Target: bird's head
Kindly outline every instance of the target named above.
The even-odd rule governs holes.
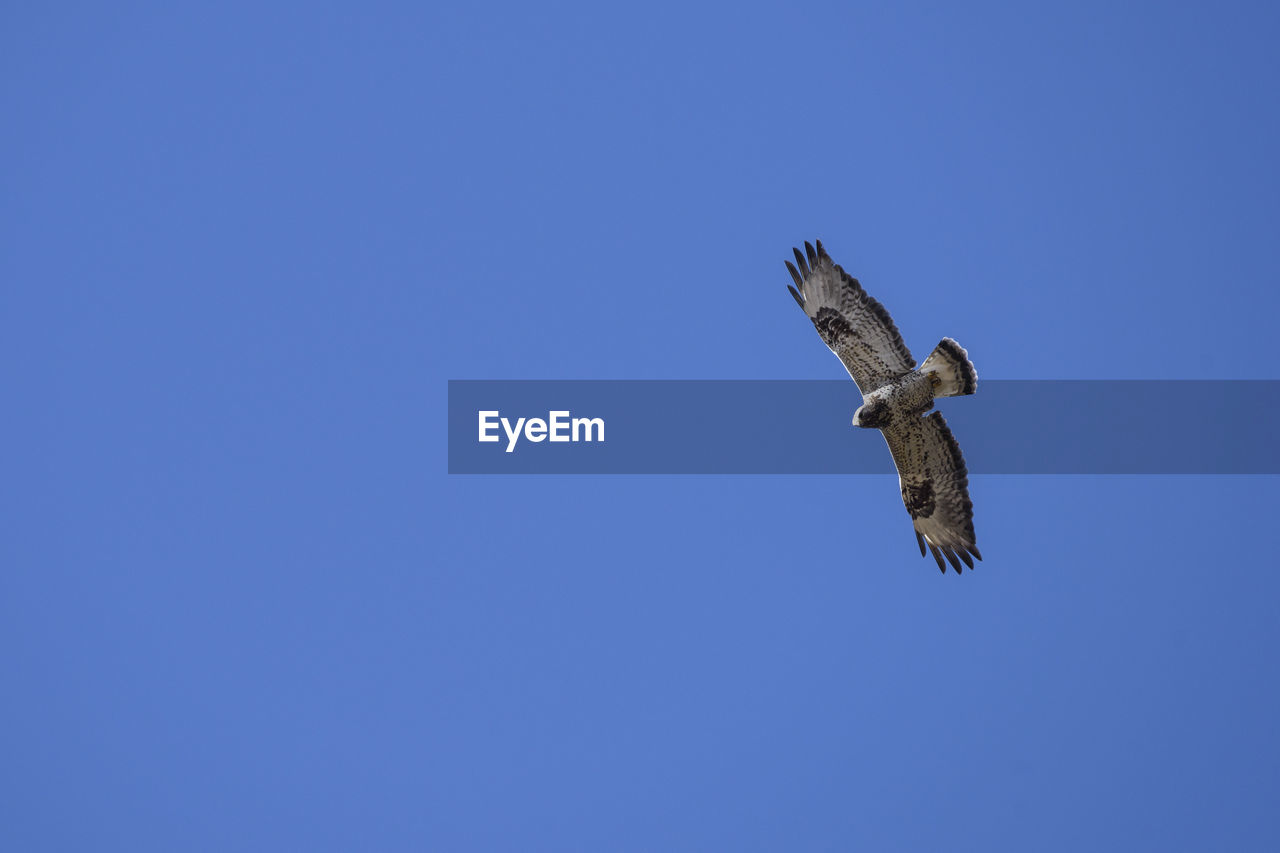
[[[882,428],[888,424],[890,417],[890,409],[882,399],[881,400],[867,401],[856,411],[852,422],[853,426],[863,428]]]

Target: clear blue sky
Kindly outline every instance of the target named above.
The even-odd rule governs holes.
[[[946,334],[963,342],[985,378],[1276,378],[1280,20],[1273,4],[590,4],[233,4],[10,4],[0,16],[0,324],[4,448],[0,591],[0,846],[7,850],[1274,850],[1280,773],[1275,477],[974,477],[972,488],[984,565],[959,579],[920,559],[892,477],[450,477],[445,473],[448,378],[833,378],[841,373],[785,291],[789,247],[816,237],[890,309],[917,356]],[[1175,393],[1150,421],[1214,415]]]

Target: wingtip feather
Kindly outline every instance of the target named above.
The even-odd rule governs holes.
[[[799,248],[793,248],[793,252],[797,263],[796,265],[806,278],[810,273],[810,269],[804,256],[801,252]]]
[[[796,266],[789,261],[783,261],[793,279],[797,288],[803,288],[803,278],[795,267]]]

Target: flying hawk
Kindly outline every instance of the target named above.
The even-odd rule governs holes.
[[[927,545],[942,572],[947,571],[943,557],[960,573],[962,563],[973,569],[972,557],[982,559],[976,544],[965,462],[959,447],[940,412],[924,416],[938,397],[974,394],[978,375],[965,350],[954,340],[945,337],[918,368],[887,310],[830,258],[819,240],[815,247],[805,242],[805,254],[794,248],[796,264],[785,262],[796,286],[787,288],[814,325],[823,341],[843,363],[864,397],[853,419],[853,426],[879,429],[886,439],[898,472],[902,499],[912,519],[922,557]]]

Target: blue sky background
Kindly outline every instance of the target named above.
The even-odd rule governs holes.
[[[782,262],[794,244],[816,237],[890,309],[917,356],[951,334],[988,378],[1276,378],[1279,16],[1269,3],[1085,4],[519,4],[11,4],[0,16],[0,277],[0,382],[5,400],[0,596],[0,843],[11,850],[882,850],[1274,849],[1280,780],[1273,527],[1276,477],[975,477],[972,488],[984,565],[959,579],[920,559],[892,477],[449,477],[445,472],[447,378],[836,378],[841,370],[789,299]],[[1151,419],[1213,416],[1176,394]],[[753,412],[725,411],[722,429]]]

